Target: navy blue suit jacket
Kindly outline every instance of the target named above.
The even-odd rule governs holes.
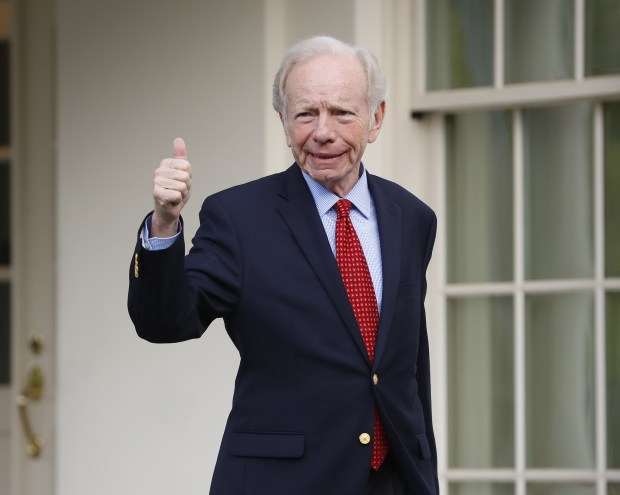
[[[212,495],[361,495],[366,494],[372,445],[360,443],[360,433],[372,433],[375,403],[379,408],[389,440],[391,452],[415,495],[438,494],[435,440],[432,428],[428,338],[423,304],[426,291],[425,272],[430,259],[436,231],[436,216],[427,206],[399,185],[368,174],[368,182],[377,212],[383,267],[383,300],[374,361],[371,365],[311,193],[296,164],[286,171],[220,192],[205,199],[200,215],[200,226],[186,257],[182,235],[168,250],[147,251],[137,242],[130,272],[128,309],[140,337],[153,342],[175,342],[200,337],[213,320],[222,316],[229,335],[241,356],[231,412],[227,422],[211,486]]]

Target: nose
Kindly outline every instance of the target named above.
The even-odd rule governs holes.
[[[331,118],[327,115],[322,113],[319,116],[316,122],[316,126],[313,133],[313,139],[318,143],[322,144],[331,142],[335,141],[336,136],[333,127],[333,123]]]

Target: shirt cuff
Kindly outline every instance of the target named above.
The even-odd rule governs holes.
[[[149,230],[151,228],[152,216],[151,214],[146,220],[140,236],[143,248],[152,251],[162,250],[171,246],[182,232],[182,225],[180,221],[178,231],[174,236],[166,238],[154,237],[150,237]]]

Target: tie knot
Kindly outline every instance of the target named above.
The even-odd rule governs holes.
[[[344,217],[348,217],[351,209],[352,205],[351,201],[345,199],[341,199],[335,204],[335,208],[337,212],[338,217],[340,218]]]

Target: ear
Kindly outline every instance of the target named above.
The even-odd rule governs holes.
[[[373,118],[369,134],[368,141],[370,143],[374,142],[377,138],[379,134],[384,120],[385,112],[385,100],[380,103],[375,112],[372,118]]]
[[[278,112],[279,117],[282,124],[286,139],[287,145],[290,149],[291,145],[291,141],[287,123],[281,112]]]

